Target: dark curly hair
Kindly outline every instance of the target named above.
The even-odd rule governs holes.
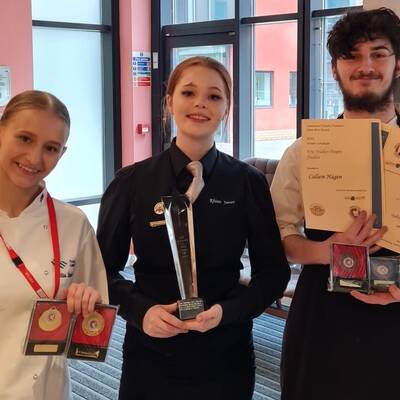
[[[336,22],[329,34],[327,43],[327,47],[332,59],[332,63],[335,64],[338,58],[350,56],[352,50],[357,43],[367,41],[374,40],[380,38],[387,38],[390,42],[393,48],[396,59],[400,59],[400,18],[390,9],[382,7],[382,8],[370,10],[354,11],[348,13]]]

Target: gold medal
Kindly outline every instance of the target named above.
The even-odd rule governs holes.
[[[95,311],[86,317],[85,317],[82,322],[82,329],[84,333],[88,336],[97,336],[103,331],[105,324],[103,316],[99,313]]]
[[[160,215],[164,213],[164,204],[163,202],[159,202],[155,204],[154,209],[155,214]]]
[[[51,307],[51,308],[43,312],[39,318],[38,323],[39,327],[44,331],[49,332],[53,331],[59,328],[62,322],[62,316],[59,310],[58,311],[56,307]]]

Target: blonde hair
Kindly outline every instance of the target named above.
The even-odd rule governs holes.
[[[66,123],[68,130],[70,129],[70,118],[69,113],[65,105],[55,96],[47,92],[35,90],[28,90],[30,91],[25,91],[13,97],[8,103],[0,120],[0,124],[4,124],[20,111],[31,109],[38,109],[48,111],[53,113]]]
[[[165,126],[170,116],[166,101],[166,96],[170,96],[172,96],[179,81],[184,71],[193,66],[200,66],[214,70],[219,74],[223,82],[227,103],[227,110],[225,118],[228,118],[231,102],[232,83],[230,75],[226,68],[219,62],[211,57],[199,56],[194,56],[186,59],[176,66],[169,77],[166,88],[166,95],[163,104],[163,122]]]

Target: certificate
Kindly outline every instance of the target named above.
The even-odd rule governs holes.
[[[383,223],[389,229],[381,240],[376,243],[381,246],[400,253],[400,129],[394,126],[382,124],[383,140],[384,175],[385,185],[384,189],[385,199],[384,216]]]
[[[383,172],[382,145],[381,129],[379,120],[365,119],[337,119],[333,120],[302,120],[301,175],[306,228],[320,229],[338,232],[343,232],[352,222],[355,217],[363,210],[370,214],[375,213],[377,217],[375,223],[376,229],[382,225],[384,197],[382,190],[384,176]]]

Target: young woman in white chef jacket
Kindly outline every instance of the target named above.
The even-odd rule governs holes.
[[[86,315],[93,310],[96,302],[108,302],[106,274],[93,230],[84,214],[77,208],[52,198],[46,189],[44,179],[55,167],[65,151],[70,127],[70,119],[66,106],[58,99],[49,93],[38,91],[26,91],[12,98],[6,107],[0,121],[0,399],[5,400],[66,400],[70,398],[69,376],[65,356],[24,356],[23,351],[24,343],[29,324],[34,299],[45,298],[67,299],[69,311]]]

